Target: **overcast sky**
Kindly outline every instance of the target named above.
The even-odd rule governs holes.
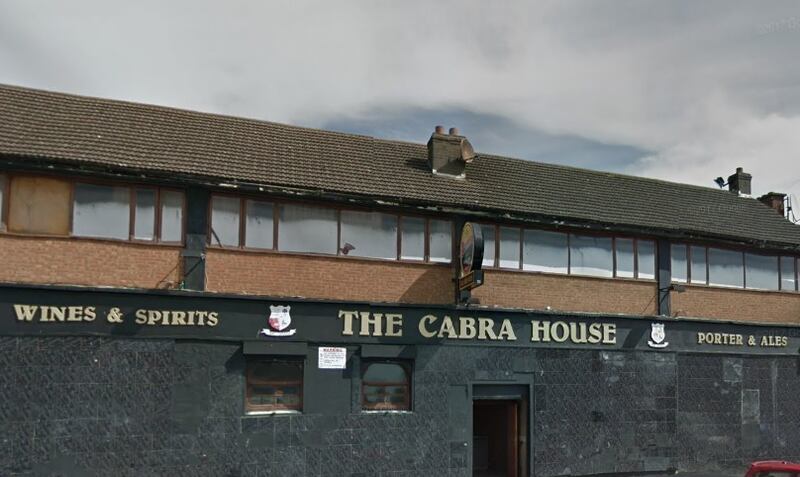
[[[730,175],[738,165],[752,174],[755,195],[772,190],[793,193],[800,217],[800,2],[664,1],[521,2],[451,1],[216,1],[0,0],[0,82],[4,83],[221,113],[425,143],[434,125],[458,126],[479,151],[712,186],[714,177]]]

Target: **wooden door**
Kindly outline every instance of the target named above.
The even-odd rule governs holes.
[[[507,448],[507,456],[506,475],[509,477],[518,477],[519,462],[518,455],[518,416],[519,412],[518,407],[518,401],[506,401],[506,428],[507,434],[506,438]]]

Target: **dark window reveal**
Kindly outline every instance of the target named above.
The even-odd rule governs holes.
[[[303,364],[301,360],[292,360],[258,357],[260,358],[249,358],[246,365],[246,389],[245,412],[269,412],[285,410],[302,411],[303,369]]]
[[[366,361],[363,366],[362,385],[362,409],[367,410],[390,410],[409,411],[411,407],[410,382],[410,367],[408,363],[387,361]]]

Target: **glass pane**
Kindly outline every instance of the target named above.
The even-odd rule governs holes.
[[[409,260],[424,260],[425,219],[416,217],[401,217],[402,228],[401,245],[401,258]]]
[[[5,196],[6,187],[7,181],[6,176],[0,174],[0,230],[5,230],[5,226],[4,207],[3,207]]]
[[[793,291],[797,290],[796,283],[795,261],[794,257],[789,257],[785,256],[781,258],[781,290]]]
[[[747,289],[778,290],[779,286],[778,257],[746,253],[745,256],[745,281]]]
[[[337,254],[337,209],[291,204],[281,204],[279,209],[278,249],[285,251],[308,252]]]
[[[520,265],[520,228],[504,227],[499,227],[500,237],[499,266],[502,268],[509,268],[518,269]]]
[[[640,279],[655,279],[655,242],[648,240],[637,240],[637,277]]]
[[[567,234],[563,233],[538,230],[524,230],[523,253],[523,269],[528,270],[541,271],[566,274],[568,271],[568,264],[569,256]]]
[[[429,261],[435,262],[450,263],[452,256],[452,239],[451,235],[452,231],[452,223],[448,221],[430,219],[429,224],[429,231],[430,235],[429,240],[430,253],[429,254]]]
[[[73,220],[73,235],[78,236],[125,239],[129,239],[130,205],[130,189],[123,187],[107,186],[76,183],[74,193]]]
[[[400,364],[394,363],[370,363],[362,379],[367,382],[373,383],[405,383],[407,378],[405,370]]]
[[[484,242],[484,254],[483,256],[482,267],[495,267],[496,240],[496,234],[494,225],[483,224],[479,224],[481,229]]]
[[[570,235],[570,273],[574,274],[583,275],[607,277],[612,277],[613,264],[612,245],[612,239],[608,237],[585,236],[577,235]]]
[[[742,252],[713,248],[708,248],[709,275],[709,284],[718,286],[743,287],[743,256]]]
[[[687,256],[687,246],[684,244],[671,244],[671,266],[672,282],[686,283],[688,271]]]
[[[706,248],[701,246],[690,246],[691,258],[691,283],[700,284],[707,284],[706,254]]]
[[[212,230],[211,243],[229,246],[239,246],[240,217],[240,199],[235,197],[223,196],[212,196],[211,224]]]
[[[634,243],[633,239],[621,238],[615,238],[616,254],[616,277],[633,278],[634,276]]]
[[[183,211],[183,192],[162,190],[160,195],[161,199],[161,240],[169,242],[181,242],[183,235],[183,221],[182,217]]]
[[[153,189],[136,189],[135,194],[135,211],[134,238],[141,240],[153,240],[155,237],[155,213],[156,191]]]
[[[349,211],[341,211],[341,253],[345,255],[376,258],[397,259],[397,216],[375,212]]]
[[[245,246],[254,248],[271,249],[273,248],[274,229],[273,224],[273,204],[269,202],[246,200],[246,215]]]

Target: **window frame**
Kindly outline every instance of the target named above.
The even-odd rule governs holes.
[[[306,361],[304,357],[298,357],[271,355],[248,355],[245,360],[244,381],[245,386],[244,395],[244,411],[246,415],[259,415],[268,414],[291,413],[299,414],[303,412],[304,406],[304,401]],[[284,386],[296,383],[299,387],[297,407],[288,407],[284,405],[263,404],[259,405],[250,403],[250,399],[252,395],[250,383],[260,385],[278,383],[282,383]],[[266,380],[253,383],[251,380],[251,365],[258,362],[285,363],[289,363],[300,366],[300,377],[299,381],[286,381]]]
[[[9,204],[8,202],[10,194],[10,174],[4,172],[0,172],[0,180],[4,180],[4,187],[0,194],[2,201],[0,205],[0,232],[7,233],[8,208]]]
[[[413,390],[412,386],[413,380],[413,362],[408,360],[383,358],[362,358],[360,366],[360,404],[362,412],[372,412],[376,413],[385,412],[413,412]],[[365,390],[367,386],[380,387],[397,387],[401,386],[405,388],[405,395],[404,408],[374,408],[366,403],[366,394]],[[364,380],[364,376],[372,364],[388,364],[399,365],[404,371],[406,378],[406,383],[376,383]]]

